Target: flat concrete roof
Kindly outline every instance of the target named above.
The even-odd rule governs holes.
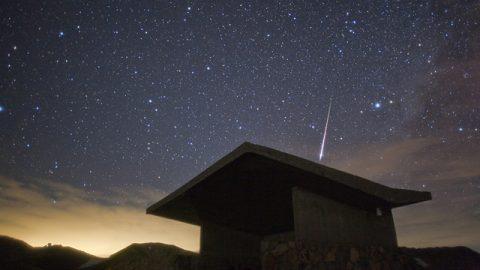
[[[216,162],[197,176],[158,202],[147,208],[147,213],[198,225],[206,221],[211,221],[241,230],[261,234],[270,234],[289,230],[293,228],[293,222],[291,188],[300,187],[330,198],[361,208],[374,210],[379,207],[388,209],[430,200],[431,196],[430,192],[424,192],[392,188],[286,153],[266,147],[246,142]]]

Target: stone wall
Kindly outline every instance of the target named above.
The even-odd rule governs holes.
[[[262,246],[262,270],[291,270],[336,269],[359,270],[365,269],[380,270],[394,270],[398,269],[406,270],[423,269],[415,260],[400,249],[387,249],[379,247],[329,246],[330,247],[312,245],[297,241],[271,243]]]

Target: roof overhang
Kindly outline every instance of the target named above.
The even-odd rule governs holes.
[[[432,195],[427,192],[391,188],[305,159],[269,148],[249,143],[244,143],[181,187],[147,209],[147,213],[198,225],[211,221],[241,230],[263,234],[267,234],[289,230],[293,228],[293,217],[291,191],[293,187],[300,187],[333,199],[361,208],[374,210],[379,207],[388,209],[420,202],[430,200]]]

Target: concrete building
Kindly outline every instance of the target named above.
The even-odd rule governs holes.
[[[163,199],[148,208],[147,213],[201,226],[200,257],[204,268],[213,269],[259,269],[261,244],[268,241],[289,240],[311,242],[322,245],[343,245],[396,247],[397,241],[391,209],[432,199],[430,193],[392,188],[285,153],[265,147],[248,143],[244,143],[187,183]]]

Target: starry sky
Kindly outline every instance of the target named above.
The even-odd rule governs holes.
[[[400,244],[413,246],[464,245],[480,250],[480,82],[480,1],[382,1],[68,1],[1,1],[0,11],[0,209],[7,214],[0,218],[0,230],[39,245],[51,240],[76,246],[101,255],[108,254],[129,242],[154,239],[146,232],[156,232],[159,239],[193,249],[195,229],[189,228],[166,240],[163,234],[173,227],[178,227],[158,218],[143,219],[145,207],[181,185],[243,142],[249,141],[317,161],[330,99],[332,106],[323,163],[394,187],[432,191],[433,201],[398,210],[395,215]],[[67,233],[61,234],[46,221],[55,217],[55,224],[75,224],[82,215],[95,217],[94,213],[110,216],[100,231],[108,231],[114,239],[121,233],[131,237],[116,245],[92,251],[87,232],[78,227],[77,240]],[[133,225],[118,229],[114,225],[127,216],[142,222],[144,236],[130,234]],[[45,222],[43,231],[31,224]],[[42,220],[31,213],[45,212]]]

